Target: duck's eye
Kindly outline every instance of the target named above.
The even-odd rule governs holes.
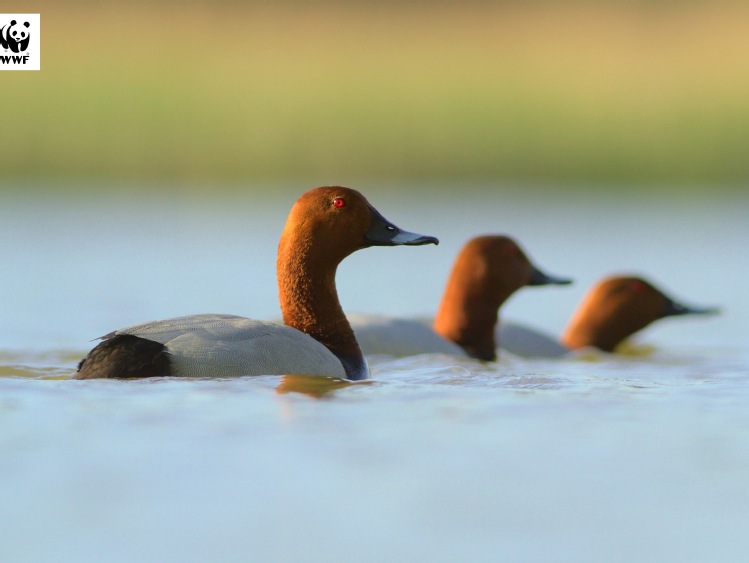
[[[640,293],[644,292],[645,286],[643,282],[638,280],[635,280],[630,283],[630,288],[632,292],[636,293]]]
[[[333,200],[333,206],[337,208],[343,208],[345,205],[345,201],[342,197],[338,197]]]
[[[396,231],[396,227],[395,227],[392,225],[388,224],[387,226],[386,224],[386,230],[392,232]]]

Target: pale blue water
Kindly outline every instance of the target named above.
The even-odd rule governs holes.
[[[198,312],[225,312],[265,318],[278,316],[274,274],[275,246],[293,196],[257,202],[158,198],[143,206],[130,200],[81,202],[5,198],[0,205],[0,304],[0,562],[177,561],[745,561],[749,543],[749,349],[746,336],[749,227],[744,219],[747,201],[739,196],[711,201],[588,198],[574,201],[525,192],[442,199],[426,192],[374,193],[360,186],[383,214],[401,227],[441,237],[440,247],[371,249],[350,257],[339,271],[339,290],[346,310],[407,315],[432,314],[457,248],[474,233],[513,233],[541,268],[577,279],[573,288],[529,288],[514,296],[505,315],[558,334],[587,287],[611,272],[641,271],[676,297],[692,303],[723,306],[724,315],[707,319],[667,319],[643,332],[636,341],[656,351],[643,357],[584,354],[554,361],[505,357],[491,366],[441,355],[402,359],[372,358],[373,383],[338,389],[321,401],[298,393],[278,394],[279,377],[210,381],[73,381],[65,379],[96,336],[134,322]]]

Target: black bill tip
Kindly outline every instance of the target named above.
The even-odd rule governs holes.
[[[718,307],[703,307],[691,306],[680,303],[673,300],[669,299],[666,308],[665,316],[692,315],[716,315],[721,313],[721,309]]]

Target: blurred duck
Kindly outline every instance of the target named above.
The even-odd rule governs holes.
[[[403,231],[388,221],[357,191],[342,187],[323,187],[308,191],[300,197],[291,210],[279,243],[277,265],[279,297],[285,325],[228,315],[194,315],[140,324],[111,332],[80,362],[76,378],[123,378],[169,376],[202,377],[223,377],[253,375],[319,375],[358,381],[368,377],[368,367],[340,305],[335,284],[336,267],[345,257],[362,248],[381,246],[439,244],[436,238]]]
[[[488,235],[471,239],[462,249],[456,259],[432,328],[425,321],[400,319],[368,315],[350,315],[349,320],[365,355],[382,354],[394,356],[405,356],[426,353],[443,353],[467,356],[486,361],[496,360],[495,330],[498,320],[498,310],[514,292],[524,286],[557,285],[570,284],[570,280],[547,275],[535,267],[515,241],[506,236]]]
[[[498,328],[497,335],[503,349],[517,355],[551,357],[563,355],[572,350],[587,347],[594,347],[606,352],[612,352],[628,337],[659,319],[671,316],[717,314],[719,310],[713,307],[691,307],[677,302],[643,279],[632,276],[617,276],[603,279],[587,293],[562,335],[560,341],[525,327],[508,323]]]

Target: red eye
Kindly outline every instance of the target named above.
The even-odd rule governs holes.
[[[343,208],[345,205],[345,200],[342,198],[338,197],[333,200],[333,203],[334,207],[339,208]]]
[[[643,282],[638,280],[633,280],[630,285],[630,289],[635,293],[641,293],[645,290],[645,286]]]

